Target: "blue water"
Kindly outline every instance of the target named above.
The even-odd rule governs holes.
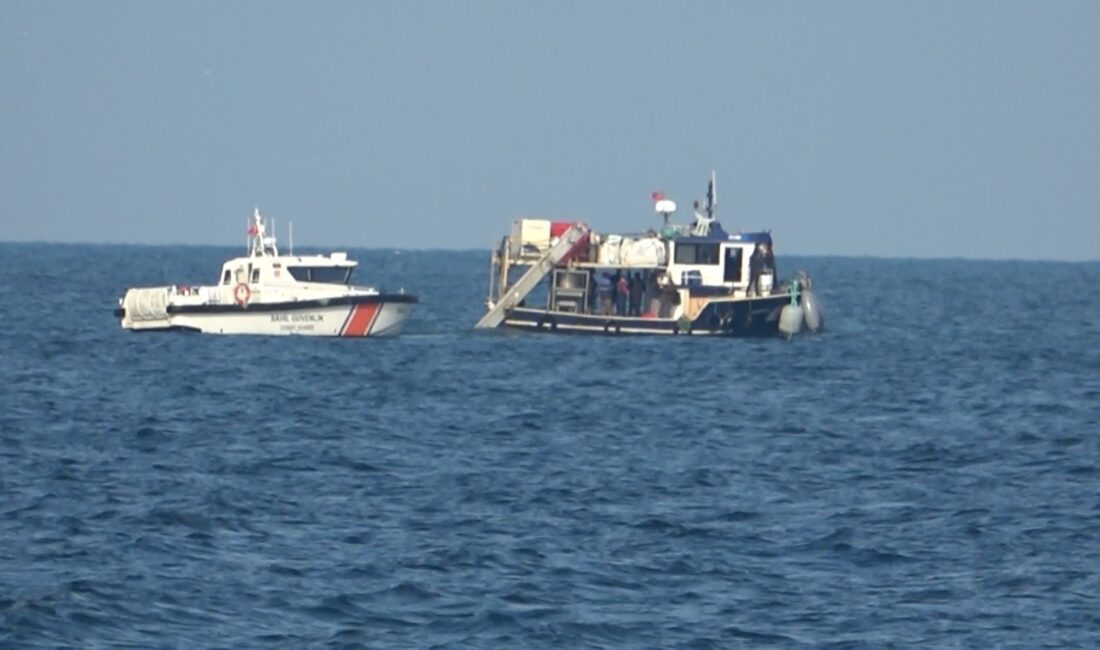
[[[1100,264],[780,258],[781,271],[804,268],[813,275],[829,316],[827,333],[790,342],[670,338],[596,338],[471,332],[485,294],[488,253],[352,251],[364,264],[361,279],[416,292],[423,298],[404,336],[390,341],[124,333],[110,314],[116,297],[129,285],[213,281],[222,260],[236,249],[0,245],[0,647],[358,647],[595,648],[858,647],[1100,647],[1100,301]]]

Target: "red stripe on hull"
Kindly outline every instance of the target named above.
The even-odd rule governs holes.
[[[381,307],[381,303],[355,304],[349,320],[343,331],[342,336],[347,337],[360,337],[368,335],[370,327]]]

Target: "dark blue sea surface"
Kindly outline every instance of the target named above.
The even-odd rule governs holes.
[[[220,248],[0,244],[0,647],[369,647],[373,648],[1084,647],[1100,646],[1100,264],[780,257],[780,271],[808,270],[827,311],[828,331],[790,341],[588,337],[473,332],[486,292],[488,252],[350,251],[362,264],[358,280],[417,293],[422,299],[403,337],[386,341],[126,333],[110,313],[126,286],[215,281],[221,260],[239,251]]]

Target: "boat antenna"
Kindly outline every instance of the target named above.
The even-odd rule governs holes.
[[[247,226],[247,247],[250,256],[254,256],[258,250],[262,253],[264,231],[258,205],[254,210],[251,223]]]
[[[713,168],[708,185],[707,196],[707,215],[712,221],[715,217],[715,214],[717,210],[716,175],[716,174]]]
[[[249,253],[251,252],[251,227],[252,229],[251,217],[246,218],[246,252]]]
[[[705,215],[700,213],[700,203],[697,199],[694,203],[695,224],[692,228],[692,235],[705,237],[709,234],[710,226],[716,219],[717,207],[716,184],[715,172],[712,170],[707,189],[704,209]]]
[[[292,221],[288,220],[288,234],[289,254],[293,256],[293,232]]]

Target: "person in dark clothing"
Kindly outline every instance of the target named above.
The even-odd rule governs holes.
[[[587,289],[588,305],[587,313],[592,314],[596,314],[598,311],[598,307],[599,303],[597,285],[597,271],[593,269],[589,271],[588,285]]]
[[[641,315],[641,308],[642,297],[644,290],[644,282],[639,273],[635,272],[630,278],[629,283],[629,315],[637,317]]]
[[[778,276],[776,271],[773,246],[765,245],[764,258],[764,262],[762,270],[763,273],[771,273],[773,278],[777,278]]]
[[[619,315],[619,308],[618,285],[621,275],[621,271],[617,270],[610,276],[611,286],[611,292],[612,308],[611,313],[615,315]]]
[[[748,296],[759,294],[759,283],[760,275],[764,269],[766,254],[763,245],[758,242],[754,251],[749,260],[749,279],[746,294]]]

